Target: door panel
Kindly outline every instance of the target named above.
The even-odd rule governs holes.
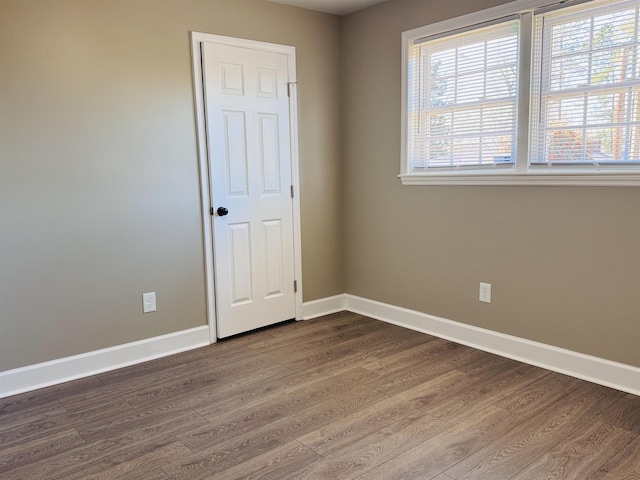
[[[282,222],[278,220],[263,221],[265,245],[266,267],[266,272],[267,297],[271,297],[284,294],[283,271],[285,267],[283,260],[283,241]]]
[[[233,283],[233,287],[231,301],[231,305],[234,306],[253,301],[252,289],[251,246],[250,223],[242,223],[240,224],[233,224],[228,226],[230,254],[229,259],[230,264],[229,267],[230,279]]]
[[[278,122],[278,116],[267,114],[260,114],[259,116],[261,165],[262,167],[262,194],[282,194],[280,182],[281,177],[279,157]]]
[[[247,157],[246,147],[247,143],[245,120],[244,112],[223,111],[224,123],[224,150],[226,163],[227,181],[227,195],[241,195],[245,196],[248,194]]]
[[[292,181],[289,100],[287,95],[288,59],[284,54],[226,45],[203,43],[202,48],[211,196],[214,210],[224,206],[229,214],[213,216],[214,260],[218,338],[225,337],[295,317],[293,217],[293,204],[290,192]]]

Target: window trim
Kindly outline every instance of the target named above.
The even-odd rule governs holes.
[[[399,177],[403,185],[535,185],[558,186],[640,186],[640,171],[620,170],[595,171],[553,168],[553,171],[545,171],[543,167],[529,168],[526,161],[515,162],[514,166],[507,171],[499,169],[467,169],[411,173],[408,160],[408,89],[409,53],[414,41],[476,26],[481,27],[483,23],[514,15],[522,15],[520,61],[521,76],[531,79],[531,62],[532,50],[530,30],[533,26],[533,11],[558,5],[559,0],[517,0],[509,3],[403,32],[402,37],[402,69],[401,76],[402,86],[401,109],[401,168]],[[516,159],[529,156],[529,122],[523,122],[519,119],[529,118],[531,99],[530,81],[520,87],[518,102],[517,139]],[[584,3],[589,0],[564,1],[562,7]]]

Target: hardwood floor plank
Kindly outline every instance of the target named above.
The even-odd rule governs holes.
[[[411,332],[393,325],[385,324],[385,328],[375,328],[375,325],[370,325],[367,330],[362,335],[341,341],[340,345],[346,347],[354,347],[357,352],[364,352],[371,356],[376,356],[385,355],[387,348],[394,349],[394,344],[400,343],[412,345],[415,344],[415,336],[419,340],[419,344],[427,343],[433,338],[425,335],[416,335]]]
[[[38,437],[9,446],[3,443],[0,452],[0,474],[19,467],[44,459],[85,444],[85,442],[75,429],[67,429]]]
[[[425,406],[430,404],[432,398],[437,397],[439,392],[446,392],[448,388],[467,376],[459,372],[454,371],[408,390],[382,400],[363,411],[357,412],[298,438],[300,442],[308,446],[318,453],[324,456],[341,449],[388,426],[393,423],[402,421],[406,416],[419,414],[419,412],[425,413]]]
[[[455,370],[457,366],[468,361],[473,354],[472,350],[465,347],[459,348],[449,342],[445,345],[430,342],[422,349],[416,350],[416,354],[406,366],[381,373],[379,369],[373,370],[381,374],[378,388],[389,396],[422,383],[450,371]],[[421,359],[414,363],[416,357]]]
[[[302,387],[289,393],[285,392],[276,392],[268,398],[251,406],[246,406],[238,412],[230,411],[225,414],[204,417],[210,422],[203,427],[187,432],[179,437],[184,443],[195,451],[199,450],[204,446],[210,446],[212,441],[220,443],[239,435],[254,431],[259,428],[307,409],[323,401],[330,401],[343,395],[347,391],[357,388],[358,383],[376,374],[363,369],[354,369],[343,374],[331,377]]]
[[[374,478],[378,480],[414,480],[429,479],[436,476],[451,466],[461,461],[470,455],[516,427],[521,420],[515,415],[492,405],[485,409],[454,425],[426,441],[421,443],[377,467],[362,478]]]
[[[130,405],[120,397],[117,397],[106,400],[99,400],[93,403],[86,404],[83,409],[78,409],[71,411],[66,414],[66,421],[76,429],[83,430],[84,425],[98,425],[103,422],[107,422],[122,415],[127,415],[135,410]]]
[[[294,415],[288,416],[240,436],[234,436],[223,443],[218,443],[215,437],[210,437],[215,446],[199,451],[193,455],[164,467],[163,470],[173,479],[184,479],[195,480],[208,478],[236,465],[295,439],[307,433],[376,403],[385,397],[378,392],[372,391],[367,387],[359,387],[333,399],[317,404]],[[190,439],[180,436],[188,443]]]
[[[130,472],[126,478],[126,480],[169,480],[165,473],[160,469],[151,470],[143,469],[142,473],[136,473]]]
[[[252,410],[239,412],[239,414],[232,413],[216,422],[211,422],[198,429],[183,434],[178,437],[186,445],[193,450],[197,451],[231,442],[236,442],[240,439],[261,435],[267,437],[271,435],[278,437],[286,436],[286,441],[296,438],[324,425],[358,410],[357,405],[369,405],[387,397],[367,387],[359,386],[346,391],[336,392],[319,401],[311,400],[308,404],[304,402],[290,403],[288,396],[280,400],[288,406],[287,411],[282,411],[279,404],[259,406]]]
[[[105,385],[111,385],[145,377],[152,374],[166,374],[167,370],[177,367],[192,364],[204,360],[211,360],[214,358],[221,358],[229,354],[233,349],[211,345],[184,352],[178,355],[172,355],[137,364],[96,375],[97,378]]]
[[[387,426],[381,430],[357,441],[330,456],[325,458],[323,462],[308,466],[299,472],[299,478],[311,480],[352,479],[364,476],[364,478],[376,478],[370,473],[374,468],[410,449],[451,426],[445,422],[434,418],[422,411],[410,414],[395,423]]]
[[[455,479],[462,480],[477,480],[489,478],[493,480],[509,479],[546,452],[560,443],[570,441],[572,432],[585,423],[590,421],[616,400],[610,397],[610,389],[596,385],[585,383],[562,399],[547,407],[544,411],[525,421],[521,425],[444,472]]]
[[[384,333],[385,340],[379,344],[375,345],[375,348],[371,349],[367,352],[371,359],[376,359],[380,360],[399,353],[404,352],[412,348],[437,340],[436,337],[424,334],[413,332],[405,332],[405,334],[395,335],[389,335],[388,333]]]
[[[168,378],[161,383],[140,387],[134,391],[122,395],[123,399],[132,406],[137,407],[165,402],[171,403],[175,402],[180,398],[191,398],[211,389],[224,388],[240,384],[247,379],[253,381],[265,375],[270,375],[273,370],[283,371],[283,367],[279,365],[273,365],[263,354],[243,360],[239,360],[222,366],[213,364],[194,369],[187,374]]]
[[[17,441],[29,441],[28,437],[22,436],[34,431],[40,432],[47,430],[60,424],[67,412],[61,403],[57,400],[52,400],[38,406],[26,408],[23,415],[13,414],[0,418],[0,445],[8,446]]]
[[[487,370],[489,373],[497,368],[507,369],[518,365],[522,365],[522,362],[518,362],[515,360],[504,357],[487,352],[471,349],[475,356],[471,358],[467,361],[456,367],[459,370],[469,374],[472,377],[485,378],[487,375]]]
[[[237,465],[215,475],[215,480],[284,480],[289,474],[305,467],[321,458],[318,454],[298,442],[294,440],[286,443],[267,452]]]
[[[212,402],[217,398],[224,397],[255,383],[265,380],[273,381],[274,378],[286,377],[291,371],[285,366],[274,364],[269,364],[260,368],[253,367],[252,369],[228,375],[203,372],[194,374],[191,378],[183,377],[170,381],[165,382],[157,387],[142,388],[139,392],[134,392],[122,396],[131,406],[139,408],[151,405],[167,404],[167,405],[180,403],[192,405],[204,402]]]
[[[90,389],[103,387],[103,383],[94,376],[84,378],[28,392],[1,399],[0,400],[0,428],[8,422],[14,416],[22,417],[30,411],[37,410],[45,405],[58,403],[58,400],[77,393],[85,394]]]
[[[545,370],[528,365],[509,362],[505,365],[496,365],[491,369],[483,370],[483,376],[470,374],[470,382],[456,395],[455,399],[445,398],[433,402],[427,409],[432,416],[443,419],[451,423],[456,423],[471,415],[482,410],[523,387],[548,374]]]
[[[55,435],[74,427],[68,421],[68,417],[62,416],[58,416],[29,422],[4,431],[0,437],[1,444],[3,449],[36,441],[40,438],[47,436]]]
[[[299,442],[307,446],[323,456],[327,456],[346,447],[359,440],[403,419],[406,415],[418,411],[411,405],[399,404],[397,398],[393,397],[381,401],[364,411],[357,412],[349,416],[313,431],[298,438]]]
[[[78,426],[76,428],[84,440],[88,443],[103,440],[116,439],[124,435],[139,436],[152,436],[175,437],[181,434],[200,427],[205,423],[204,419],[192,409],[179,405],[174,407],[163,406],[149,409],[138,409],[114,416]]]
[[[370,357],[368,352],[361,352],[355,351],[352,353],[332,358],[319,359],[309,364],[304,368],[292,370],[308,378],[320,378],[325,376],[338,374],[350,369],[357,367],[364,367],[363,363]]]
[[[371,331],[371,326],[365,325],[354,338],[348,340],[334,341],[316,348],[305,348],[304,346],[296,347],[297,352],[295,353],[280,350],[267,353],[277,361],[297,371],[303,371],[328,361],[334,361],[352,355],[361,355],[366,354],[368,349],[375,349],[378,345],[383,344],[388,341],[390,335],[377,331]],[[405,336],[406,333],[394,329],[395,335]]]
[[[365,319],[349,312],[341,312],[323,318],[287,324],[273,329],[270,336],[266,338],[262,337],[251,345],[251,349],[264,353],[281,348],[290,348],[293,344],[299,345],[319,337],[339,337],[343,331],[357,329],[371,325],[370,319]],[[226,339],[223,343],[227,343]]]
[[[631,394],[627,394],[619,401],[614,404],[603,413],[602,416],[605,421],[610,424],[635,433],[640,434],[640,397]]]
[[[541,411],[548,406],[563,398],[569,393],[584,383],[582,381],[572,377],[553,372],[549,373],[498,401],[496,405],[508,411],[522,415],[528,416]]]
[[[239,379],[235,382],[213,389],[209,389],[190,398],[185,404],[199,413],[204,417],[222,415],[232,412],[236,412],[261,402],[279,392],[283,392],[292,386],[303,384],[306,376],[298,372],[294,372],[284,367],[278,366],[281,368],[271,370],[268,375],[264,375]],[[316,376],[316,380],[322,379]]]
[[[372,330],[372,323],[367,320],[355,319],[348,321],[346,320],[337,327],[323,329],[313,335],[300,329],[299,330],[302,334],[293,339],[288,336],[274,336],[274,340],[259,344],[254,344],[251,348],[265,354],[269,354],[277,360],[283,359],[287,360],[290,356],[299,357],[303,356],[303,353],[332,346],[343,341],[358,338],[368,333]]]
[[[640,435],[637,435],[635,439],[631,442],[605,465],[587,479],[589,480],[640,480]]]
[[[578,428],[567,442],[562,442],[545,454],[540,457],[523,470],[514,476],[511,480],[537,480],[543,478],[551,478],[555,480],[584,480],[605,464],[616,454],[633,440],[634,434],[601,422],[586,424]]]
[[[371,362],[376,362],[379,358],[383,358],[387,355],[392,355],[406,350],[412,347],[413,339],[417,338],[420,344],[430,341],[432,337],[420,335],[407,335],[388,338],[383,342],[375,345],[375,348],[370,348],[366,350],[357,350],[351,354],[337,358],[317,362],[312,365],[307,365],[305,369],[299,371],[308,377],[320,377],[328,375],[340,373],[345,370],[356,366],[372,370],[369,366]]]
[[[398,373],[415,368],[434,361],[448,366],[439,368],[456,368],[466,361],[468,357],[477,358],[482,352],[442,339],[433,339],[408,349],[380,357],[376,356],[374,361],[369,362],[367,367],[375,371],[384,377],[391,378]]]
[[[143,447],[133,447],[131,451],[123,452],[119,455],[111,455],[98,459],[86,465],[80,470],[60,476],[49,477],[53,480],[83,480],[87,479],[98,480],[129,480],[136,477],[145,479],[149,470],[153,471],[172,461],[190,454],[190,450],[178,441],[156,437],[155,440],[147,440]]]
[[[143,464],[150,470],[154,470],[169,462],[174,461],[191,453],[189,449],[175,439],[164,439],[156,437],[148,438],[133,438],[124,437],[116,440],[94,442],[71,450],[3,473],[3,480],[72,480],[89,478],[96,475],[117,465],[135,463],[139,466]]]
[[[346,310],[345,310],[308,320],[293,322],[284,325],[275,329],[271,332],[274,337],[282,337],[297,338],[296,335],[315,335],[319,332],[324,332],[326,328],[333,329],[339,329],[350,323],[363,321],[370,322],[375,320]]]
[[[72,480],[146,480],[150,478],[159,478],[164,480],[168,478],[161,468],[165,464],[192,453],[178,441],[165,445],[161,445],[157,448],[137,453],[134,457],[117,458],[113,461],[96,461],[88,465],[81,471],[59,478],[59,480],[67,479]]]
[[[194,384],[201,384],[205,382],[222,382],[224,378],[233,378],[234,374],[241,371],[243,366],[255,370],[269,359],[253,351],[241,351],[226,355],[222,359],[214,358],[203,358],[191,363],[179,363],[164,370],[160,369],[139,377],[135,375],[128,375],[126,380],[111,383],[102,387],[62,398],[63,405],[70,411],[84,408],[98,401],[107,401],[111,398],[128,396],[132,397],[139,396],[140,400],[132,400],[132,403],[140,404],[144,402],[146,397],[151,397],[162,391],[169,391],[172,395],[177,389],[176,385],[185,384],[190,385],[189,381]],[[206,375],[215,371],[213,378]],[[199,375],[200,383],[194,380]],[[148,368],[147,364],[143,364],[143,368]]]

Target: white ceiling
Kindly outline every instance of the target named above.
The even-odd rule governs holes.
[[[307,9],[338,15],[345,15],[375,4],[381,3],[386,0],[268,0],[277,3],[291,5]]]

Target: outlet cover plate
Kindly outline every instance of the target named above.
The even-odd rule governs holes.
[[[156,311],[156,294],[155,292],[152,292],[148,293],[144,293],[143,296],[143,313],[148,313]]]
[[[491,303],[491,284],[481,282],[480,284],[479,295],[479,301],[482,302],[487,303]]]

